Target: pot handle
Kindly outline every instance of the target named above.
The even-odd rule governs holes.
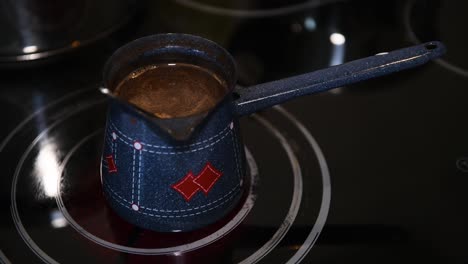
[[[236,111],[239,116],[250,114],[271,106],[282,103],[300,96],[326,91],[335,88],[411,68],[421,65],[444,54],[446,49],[443,43],[435,41],[425,43],[389,52],[381,53],[376,55],[320,70],[292,77],[242,88],[236,88],[233,95],[237,97],[235,102],[236,106]]]

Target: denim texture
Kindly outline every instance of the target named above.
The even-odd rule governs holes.
[[[196,130],[188,141],[176,141],[167,136],[151,122],[143,118],[136,112],[121,105],[117,102],[111,102],[106,123],[105,142],[102,158],[102,179],[104,194],[112,208],[125,220],[143,228],[164,232],[179,231],[189,231],[203,227],[220,219],[236,205],[242,194],[245,171],[245,158],[239,132],[238,120],[233,116],[232,101],[226,99]],[[189,172],[196,176],[205,169],[208,163],[222,174],[206,194],[200,189],[188,200],[172,186],[182,181]],[[109,165],[110,157],[113,163]]]

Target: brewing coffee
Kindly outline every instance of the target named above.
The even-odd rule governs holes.
[[[165,64],[156,64],[137,69],[124,78],[118,85],[114,92],[115,95],[160,118],[167,118],[184,117],[200,113],[208,110],[214,107],[224,96],[228,91],[223,80],[210,70],[195,65],[183,63],[167,63]]]

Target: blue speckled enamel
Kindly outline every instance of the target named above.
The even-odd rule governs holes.
[[[246,115],[260,110],[292,99],[300,96],[322,92],[330,89],[389,74],[421,65],[444,54],[446,49],[441,42],[433,41],[427,43],[413,46],[353,61],[343,64],[305,74],[240,89],[236,91],[241,97],[237,102],[237,115]]]
[[[241,197],[243,178],[245,174],[245,159],[239,131],[238,116],[249,114],[270,106],[304,95],[323,91],[417,66],[442,55],[446,50],[441,42],[432,42],[362,59],[326,69],[285,79],[236,90],[239,98],[234,102],[230,95],[235,85],[235,66],[232,58],[224,49],[212,42],[199,37],[181,34],[164,34],[150,36],[131,42],[117,51],[107,63],[104,73],[104,85],[111,90],[119,80],[138,67],[153,63],[155,58],[159,60],[190,62],[209,67],[224,77],[228,84],[229,93],[219,105],[205,117],[206,113],[188,118],[170,120],[164,123],[108,94],[112,98],[108,115],[105,136],[105,144],[102,157],[102,178],[104,193],[110,204],[119,215],[138,226],[159,231],[188,231],[203,227],[220,219],[234,207]],[[222,174],[207,194],[199,191],[190,199],[185,198],[172,186],[182,180],[190,172],[197,175],[210,162]],[[116,171],[113,171],[107,159],[110,155],[116,166]],[[174,133],[174,128],[181,130]]]
[[[116,85],[125,76],[137,68],[150,64],[165,62],[188,62],[208,67],[225,79],[229,90],[226,96],[211,113],[204,113],[194,117],[162,120],[148,114],[112,96],[106,124],[105,141],[102,157],[102,180],[104,193],[110,205],[121,217],[138,226],[149,229],[166,232],[177,231],[189,231],[203,227],[220,219],[236,205],[242,194],[242,186],[245,173],[244,162],[245,158],[239,132],[239,125],[230,93],[235,86],[235,65],[230,55],[223,48],[212,42],[199,37],[182,34],[161,34],[142,38],[134,41],[117,50],[109,60],[104,70],[104,86],[112,91]],[[197,175],[209,164],[222,174],[207,193],[200,190],[187,200],[173,185],[180,182],[190,173]],[[111,156],[116,167],[116,172],[112,169],[106,157]],[[135,148],[135,141],[142,149]]]
[[[112,207],[117,213],[128,221],[144,228],[160,231],[186,231],[199,228],[218,220],[233,208],[239,200],[242,193],[244,170],[244,155],[239,136],[238,120],[234,119],[231,101],[225,101],[201,126],[190,140],[182,142],[168,140],[166,136],[159,136],[156,128],[150,121],[141,118],[138,113],[122,107],[118,102],[112,102],[109,110],[105,135],[105,147],[103,153],[102,179],[105,196]],[[191,171],[197,175],[208,162],[223,173],[207,195],[199,191],[187,202],[182,195],[170,186],[182,180],[186,174]],[[105,157],[109,155],[113,155],[118,172],[110,172]],[[134,146],[134,142],[139,142],[142,146],[141,150],[137,150]],[[138,210],[133,210],[132,205],[138,206]]]

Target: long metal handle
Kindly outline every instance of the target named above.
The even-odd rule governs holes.
[[[239,89],[235,91],[239,96],[236,102],[236,111],[239,116],[249,114],[274,105],[279,104],[303,95],[311,94],[325,91],[342,86],[377,77],[422,65],[433,59],[438,57],[445,53],[445,47],[441,42],[435,41],[426,43],[372,56],[313,72],[279,80]]]

